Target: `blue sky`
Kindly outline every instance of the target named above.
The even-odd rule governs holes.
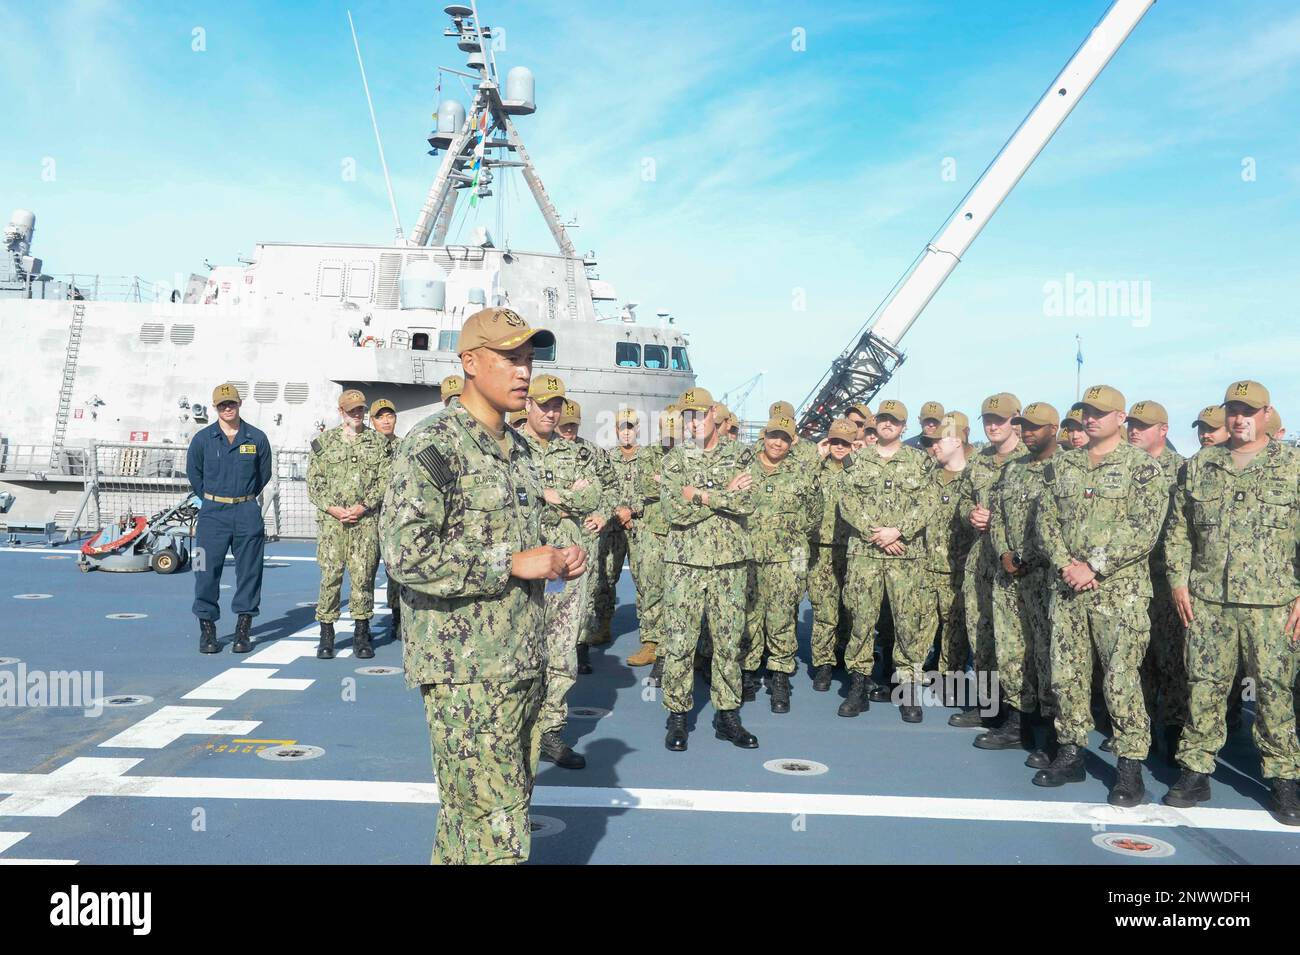
[[[942,222],[1105,10],[1105,0],[798,3],[484,3],[484,22],[506,27],[499,66],[528,65],[537,73],[538,112],[519,123],[559,211],[582,222],[574,241],[597,252],[602,275],[649,314],[669,309],[690,333],[701,384],[719,393],[766,369],[746,411],[754,418],[778,397],[799,403]],[[908,361],[884,393],[914,407],[931,398],[974,415],[984,394],[1004,390],[1065,408],[1074,397],[1075,334],[1083,336],[1084,383],[1111,382],[1130,398],[1165,402],[1180,446],[1191,444],[1189,422],[1237,376],[1264,380],[1288,423],[1300,428],[1300,258],[1294,253],[1300,212],[1300,11],[1291,0],[1162,1],[1152,10],[993,220],[902,344]],[[162,280],[251,253],[256,240],[388,241],[393,229],[342,3],[69,3],[21,7],[5,1],[0,48],[1,203],[37,212],[36,250],[50,270],[134,274]],[[438,65],[462,67],[462,57],[444,37],[440,4],[368,1],[352,4],[404,226],[409,229],[437,166],[426,152]],[[1052,314],[1048,283],[1123,282],[1151,295],[1147,314],[1086,317]],[[478,220],[520,249],[551,244],[519,181],[506,208],[485,202]],[[806,50],[791,49],[794,29],[806,31]],[[358,165],[355,182],[340,174],[348,157]],[[192,50],[197,28],[207,49]]]

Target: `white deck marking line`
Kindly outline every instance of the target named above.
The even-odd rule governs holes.
[[[6,851],[18,842],[30,835],[30,832],[18,832],[0,831],[0,854]]]
[[[238,699],[246,693],[255,690],[303,691],[314,683],[314,679],[291,679],[274,677],[279,669],[245,668],[237,666],[228,669],[210,679],[195,689],[184,694],[182,699],[215,700],[229,701]]]
[[[13,794],[0,801],[0,816],[24,816],[57,817],[80,803],[86,796],[81,794],[81,790],[107,784],[109,780],[117,778],[139,763],[140,759],[111,759],[82,757],[74,759],[48,774],[46,788],[32,792],[12,790]]]
[[[1125,810],[1098,803],[963,798],[584,787],[538,787],[533,806],[614,810],[626,809],[836,816],[998,822],[1022,822],[1164,828],[1176,827],[1297,834],[1295,829],[1275,822],[1266,811],[1201,807],[1182,811],[1155,804]],[[78,801],[91,796],[129,796],[194,799],[244,799],[431,804],[438,802],[434,783],[324,779],[126,776],[114,771],[97,772],[85,764],[102,762],[96,757],[79,757],[68,764],[79,768],[75,774],[0,773],[0,792]],[[106,760],[116,765],[134,760]]]
[[[76,865],[79,860],[61,859],[43,859],[11,858],[0,858],[0,865]],[[0,832],[0,853],[4,852],[23,839],[31,834],[27,832]]]
[[[214,735],[248,736],[260,725],[262,721],[220,720],[210,719],[219,711],[219,707],[165,706],[105,742],[99,743],[99,747],[160,749],[179,739],[182,735]]]
[[[306,657],[314,658],[319,641],[319,633],[315,639],[307,640],[284,638],[270,644],[243,660],[243,664],[285,665]],[[351,648],[336,651],[335,658],[346,658],[352,655]]]

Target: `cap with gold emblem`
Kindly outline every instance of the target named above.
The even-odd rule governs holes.
[[[660,435],[676,438],[680,437],[681,431],[681,420],[677,413],[666,410],[661,412],[658,418],[658,424]]]
[[[1060,422],[1059,414],[1052,405],[1042,402],[1032,402],[1018,415],[1012,418],[1012,423],[1028,424],[1033,427],[1048,425],[1055,427],[1059,426]]]
[[[715,403],[710,392],[702,388],[695,388],[684,391],[677,402],[681,411],[690,411],[705,412],[711,409]]]
[[[780,417],[784,417],[795,418],[795,409],[791,403],[784,401],[777,401],[772,403],[769,409],[769,418],[774,419]]]
[[[849,406],[846,410],[846,415],[851,412],[857,413],[865,418],[874,419],[874,415],[867,404],[863,403],[856,403]]]
[[[1078,404],[1082,407],[1091,407],[1103,413],[1125,412],[1126,402],[1122,393],[1113,387],[1106,385],[1095,385],[1088,388],[1084,391],[1083,396]]]
[[[238,404],[242,404],[242,399],[237,388],[232,383],[223,383],[215,388],[212,395],[212,402],[213,406],[217,406],[224,402],[232,401]]]
[[[908,416],[908,412],[904,403],[895,399],[888,399],[880,403],[875,414],[876,419],[882,416],[888,416],[900,422],[906,420]]]
[[[948,414],[942,419],[938,430],[937,437],[941,439],[946,438],[954,438],[961,440],[964,436],[962,427],[958,422],[954,414]]]
[[[371,406],[369,410],[369,416],[373,419],[385,411],[396,415],[396,410],[394,404],[387,399],[377,399]]]
[[[1257,410],[1270,404],[1270,396],[1267,388],[1258,382],[1251,380],[1243,380],[1230,384],[1225,393],[1224,404],[1233,401],[1241,402]]]
[[[639,422],[639,417],[635,409],[625,407],[619,409],[616,413],[616,426],[620,427],[626,425],[636,426]]]
[[[1153,401],[1140,401],[1133,404],[1128,412],[1127,419],[1146,425],[1169,424],[1168,411],[1160,404]]]
[[[1271,408],[1266,418],[1264,429],[1266,435],[1271,438],[1276,436],[1277,433],[1282,430],[1283,425],[1280,416],[1275,408]]]
[[[460,354],[482,347],[503,351],[512,349],[530,340],[538,347],[548,347],[555,343],[555,336],[551,331],[542,328],[534,329],[513,309],[496,307],[482,309],[469,317],[461,330],[457,346]]]
[[[1212,430],[1216,430],[1225,427],[1226,420],[1225,411],[1222,405],[1206,406],[1200,413],[1197,419],[1192,423],[1193,427],[1204,424]]]
[[[680,414],[681,410],[680,405],[675,402],[667,405],[664,410],[664,413],[676,415]]]
[[[443,379],[440,385],[440,391],[442,399],[445,402],[449,397],[461,395],[464,389],[464,381],[462,377],[457,375],[449,375]]]
[[[557,425],[576,424],[581,422],[581,407],[579,403],[566,398],[564,402],[563,409]]]
[[[364,395],[361,391],[354,389],[348,389],[343,392],[338,401],[338,406],[341,411],[348,412],[358,407],[365,407],[366,403],[366,399]]]
[[[1013,394],[1004,392],[992,395],[986,398],[982,404],[980,413],[981,417],[985,415],[991,415],[1009,419],[1021,414],[1021,405],[1019,399]]]
[[[788,440],[792,440],[796,434],[795,423],[792,416],[783,415],[773,417],[765,427],[763,432],[764,438],[778,434],[784,435]]]
[[[928,401],[922,405],[919,416],[920,421],[933,420],[941,422],[945,416],[945,410],[941,403],[934,401]]]
[[[523,410],[510,413],[507,417],[507,423],[512,427],[516,427],[527,420],[527,412]]]
[[[554,375],[545,374],[534,377],[530,383],[527,396],[540,403],[545,402],[557,397],[565,398],[565,387],[562,379]]]
[[[828,439],[837,439],[845,441],[851,444],[858,439],[858,429],[852,422],[845,418],[841,418],[834,421],[831,425],[828,432]]]
[[[965,414],[959,411],[949,411],[945,416],[953,419],[959,429],[958,437],[964,437],[969,431],[969,419]]]
[[[1063,427],[1068,428],[1074,427],[1083,428],[1082,415],[1083,407],[1082,403],[1077,402],[1072,405],[1063,422]]]

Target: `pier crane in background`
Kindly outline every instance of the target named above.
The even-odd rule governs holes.
[[[834,419],[842,417],[849,404],[871,401],[905,359],[898,344],[958,264],[962,256],[1156,0],[1116,0],[937,233],[802,404],[797,428],[805,439],[824,435]]]

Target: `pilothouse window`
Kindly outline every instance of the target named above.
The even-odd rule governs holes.
[[[638,343],[622,341],[616,343],[616,366],[632,368],[641,366],[641,347]]]
[[[664,369],[668,367],[668,350],[666,346],[658,345],[651,345],[647,344],[644,349],[644,366],[649,369]]]
[[[554,342],[546,347],[542,347],[534,346],[534,352],[533,357],[534,361],[553,362],[556,360],[556,352],[557,346]]]
[[[428,350],[429,346],[429,337],[428,333],[418,332],[411,335],[411,344],[410,346],[412,350]]]
[[[678,371],[690,372],[691,368],[685,348],[675,346],[671,349],[672,357],[672,369]]]
[[[455,352],[459,337],[460,331],[440,331],[438,338],[438,350],[442,351]]]

